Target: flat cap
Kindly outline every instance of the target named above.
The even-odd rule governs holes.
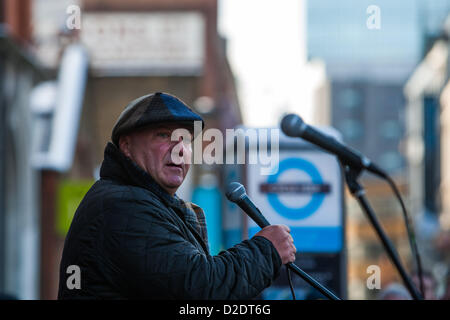
[[[156,92],[137,98],[128,104],[119,117],[113,128],[111,139],[116,146],[119,146],[119,137],[124,134],[128,133],[141,128],[147,127],[153,124],[174,122],[185,123],[194,126],[194,121],[202,121],[202,130],[204,127],[204,122],[202,118],[188,107],[183,101],[176,97],[167,93]]]

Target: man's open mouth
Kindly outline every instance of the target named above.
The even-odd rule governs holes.
[[[172,167],[176,167],[181,169],[184,167],[180,164],[181,165],[178,165],[174,163],[170,163],[168,164],[167,165],[167,166]]]

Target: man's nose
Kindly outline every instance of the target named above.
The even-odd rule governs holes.
[[[178,139],[178,141],[176,140],[172,147],[172,149],[176,147],[178,147],[179,151],[179,155],[182,157],[185,151],[185,147],[186,149],[187,147],[183,141],[183,137],[181,135]],[[177,146],[181,144],[181,146]]]
[[[179,150],[179,155],[182,156],[184,155],[184,150],[185,146],[183,142],[183,138],[181,137],[180,137],[177,143],[178,146],[181,142],[180,152]]]

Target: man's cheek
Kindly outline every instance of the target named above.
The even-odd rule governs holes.
[[[180,153],[182,149],[181,144],[178,144],[174,146],[170,152],[170,156],[171,162],[172,162],[178,165],[182,163],[184,160],[184,153],[183,156],[180,156]]]

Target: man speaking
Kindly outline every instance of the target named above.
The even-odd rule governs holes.
[[[287,226],[277,225],[265,227],[252,238],[214,256],[209,253],[205,219],[202,209],[177,197],[176,192],[183,182],[188,170],[192,152],[190,139],[173,139],[172,133],[181,127],[193,133],[194,121],[204,121],[181,100],[169,94],[159,93],[145,95],[129,103],[118,119],[112,131],[112,141],[107,144],[100,172],[100,179],[90,189],[78,207],[66,238],[60,268],[59,299],[250,299],[255,297],[275,279],[282,265],[295,260],[295,248]],[[71,274],[66,272],[70,266],[77,266],[80,271],[80,286],[76,288],[66,285]],[[172,158],[174,149],[177,154],[177,159]]]

